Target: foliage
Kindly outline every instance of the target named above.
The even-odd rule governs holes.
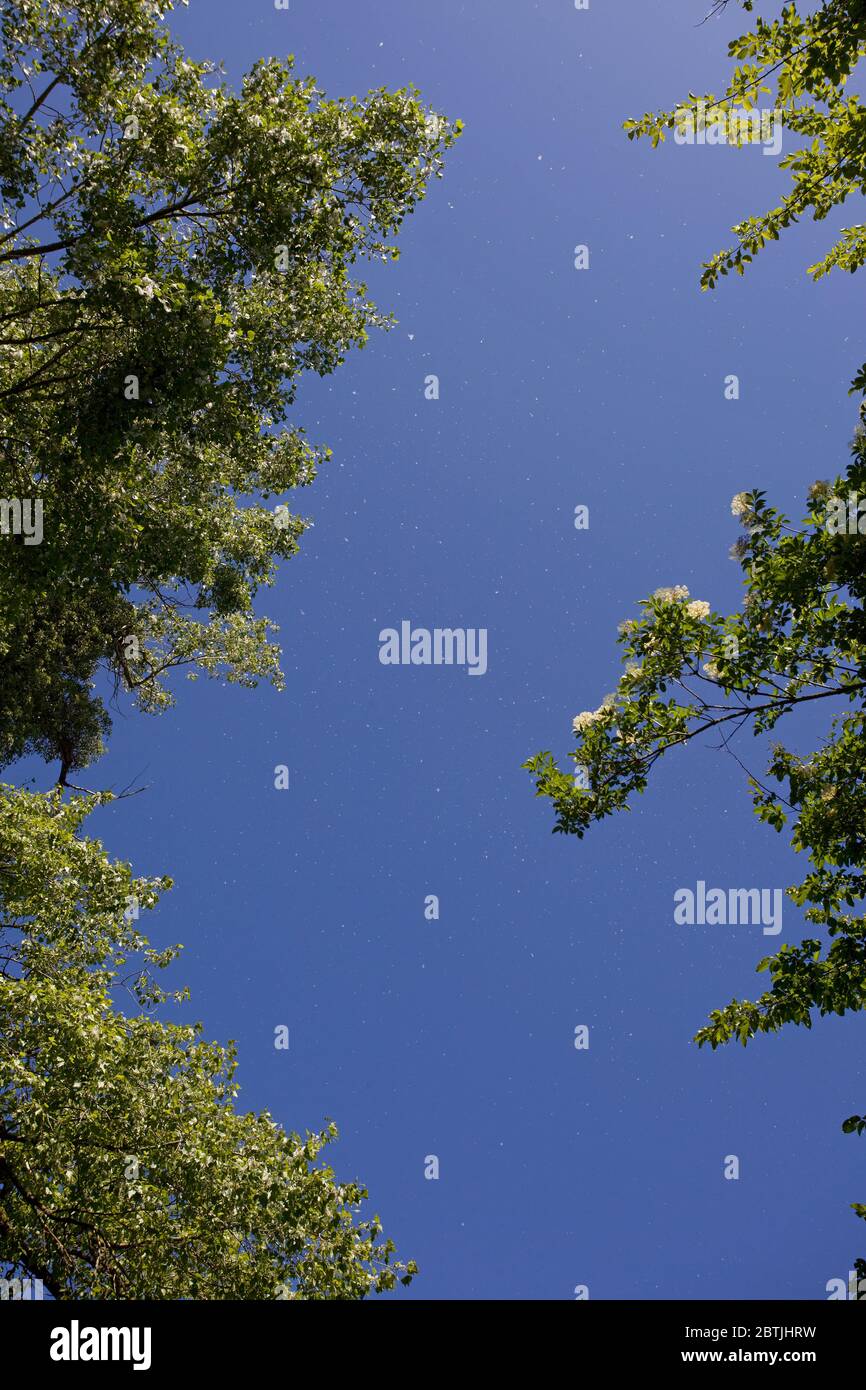
[[[163,7],[144,0],[0,0],[0,433],[2,496],[42,500],[43,543],[27,544],[23,535],[0,538],[0,766],[30,752],[60,761],[60,781],[98,756],[110,721],[94,680],[100,670],[151,712],[171,702],[160,676],[184,666],[246,685],[281,680],[270,623],[252,612],[257,589],[273,582],[277,562],[294,554],[307,523],[276,498],[311,482],[328,451],[313,447],[289,416],[303,372],[331,373],[374,326],[388,326],[351,272],[357,260],[393,261],[393,236],[424,194],[460,128],[424,108],[413,88],[330,101],[313,80],[294,76],[292,59],[259,61],[235,93],[211,64],[188,60],[161,23]]]
[[[0,1262],[42,1281],[60,1299],[354,1299],[410,1281],[416,1266],[392,1261],[393,1244],[381,1240],[378,1218],[356,1219],[366,1191],[355,1183],[338,1184],[330,1168],[316,1161],[337,1130],[302,1137],[284,1132],[268,1115],[236,1111],[235,1051],[204,1040],[200,1027],[161,1021],[156,1011],[170,999],[153,977],[177,955],[177,948],[155,950],[138,928],[134,912],[153,909],[170,879],[134,879],[128,865],[110,861],[99,842],[77,835],[89,810],[111,799],[107,794],[64,802],[59,791],[38,795],[4,786],[0,788]]]
[[[822,932],[758,962],[770,983],[756,1001],[735,999],[711,1014],[695,1041],[713,1048],[792,1025],[812,1028],[813,1015],[841,1015],[866,1008],[866,620],[866,428],[859,424],[845,474],[810,487],[805,516],[793,526],[758,490],[737,494],[731,508],[745,529],[732,551],[744,574],[743,610],[723,615],[679,585],[658,589],[619,630],[625,668],[614,692],[574,718],[574,770],[565,771],[550,751],[540,752],[523,764],[535,777],[537,795],[553,801],[556,832],[583,837],[590,825],[628,807],[633,794],[645,791],[653,765],[668,752],[713,732],[746,772],[756,817],[779,832],[787,829],[794,850],[805,855],[810,870],[787,893]],[[756,16],[752,31],[728,45],[737,64],[723,97],[690,95],[683,107],[624,123],[628,136],[660,143],[685,111],[708,118],[712,106],[726,117],[755,109],[762,94],[771,93],[784,128],[810,142],[780,162],[792,175],[793,190],[763,218],[751,218],[735,226],[738,244],[704,264],[701,285],[708,290],[732,268],[741,274],[754,255],[807,211],[820,221],[852,194],[866,191],[866,108],[846,85],[866,48],[866,0],[830,0],[806,18],[790,3],[773,22]],[[733,745],[743,729],[765,742],[785,715],[820,703],[831,711],[819,745],[804,753],[772,741],[764,781],[748,772]],[[849,227],[811,273],[816,280],[836,266],[854,272],[866,259],[866,227]],[[843,1123],[843,1132],[862,1134],[866,1118],[854,1114]],[[866,366],[856,376],[851,391],[866,391]],[[866,1220],[866,1204],[853,1203],[855,1213]],[[866,1280],[866,1260],[856,1261],[859,1277]]]
[[[779,18],[769,21],[757,16],[750,31],[731,40],[728,51],[735,64],[723,96],[690,94],[680,107],[624,122],[630,140],[647,136],[655,147],[676,124],[678,112],[690,112],[697,120],[704,109],[715,107],[728,118],[771,105],[783,129],[805,144],[782,157],[778,167],[790,172],[793,188],[764,216],[747,218],[734,227],[738,242],[704,264],[701,285],[707,290],[732,269],[741,274],[757,253],[806,213],[821,221],[852,194],[866,190],[866,107],[848,87],[848,80],[866,52],[866,0],[829,0],[810,14],[801,15],[794,3],[782,6]],[[846,227],[823,259],[808,269],[816,280],[835,267],[853,272],[866,260],[866,225]],[[742,144],[751,144],[761,135],[743,122]],[[744,0],[743,9],[752,11],[752,0]]]
[[[731,508],[746,529],[731,551],[743,569],[745,593],[742,611],[723,615],[679,585],[658,590],[641,604],[641,614],[620,624],[624,671],[615,689],[598,708],[575,716],[576,750],[567,756],[576,764],[570,776],[546,750],[523,764],[535,775],[537,795],[550,798],[557,814],[553,831],[582,837],[591,824],[628,807],[632,794],[645,790],[652,767],[665,754],[714,731],[742,765],[732,746],[742,729],[761,737],[799,707],[828,700],[833,713],[818,747],[804,754],[773,742],[764,781],[747,773],[756,817],[779,832],[788,827],[793,849],[806,855],[811,871],[787,892],[812,924],[825,929],[829,944],[814,936],[761,961],[757,970],[769,973],[770,987],[754,1002],[736,1000],[714,1012],[695,1040],[713,1048],[737,1038],[744,1045],[757,1034],[776,1031],[787,1023],[812,1028],[812,1012],[841,1015],[866,1008],[866,767],[866,620],[863,609],[866,575],[866,431],[859,428],[845,476],[812,485],[804,521],[795,527],[757,491],[736,495]],[[861,1132],[850,1120],[844,1132]]]
[[[77,831],[106,794],[63,797],[71,775],[99,757],[110,723],[104,692],[130,692],[141,709],[156,712],[172,703],[164,674],[181,667],[249,686],[282,682],[272,624],[253,610],[258,590],[273,583],[279,561],[294,555],[307,524],[282,498],[311,482],[327,456],[291,418],[303,373],[328,374],[390,318],[377,311],[354,267],[396,259],[395,237],[426,191],[461,127],[425,108],[413,87],[335,101],[276,57],[256,63],[236,92],[213,64],[188,60],[163,23],[172,0],[0,0],[0,751],[0,767],[32,752],[59,763],[58,788],[47,796],[0,787],[0,1265],[39,1279],[56,1298],[355,1299],[411,1281],[416,1266],[396,1263],[376,1217],[360,1219],[365,1189],[338,1181],[320,1157],[336,1128],[298,1138],[262,1115],[237,1112],[234,1050],[205,1041],[201,1027],[163,1021],[171,997],[155,981],[179,948],[153,949],[136,925],[138,911],[153,908],[169,880],[140,880]]]
[[[524,764],[536,777],[537,795],[550,798],[556,811],[555,832],[583,836],[591,824],[628,807],[632,795],[645,789],[653,765],[668,752],[717,730],[721,747],[735,754],[733,741],[743,729],[761,737],[801,706],[826,701],[832,713],[818,747],[801,754],[775,741],[770,748],[765,782],[747,773],[756,817],[779,832],[788,829],[793,849],[806,855],[811,870],[788,893],[810,922],[825,930],[828,943],[814,935],[759,962],[758,970],[769,974],[770,986],[755,1002],[736,1000],[714,1012],[695,1040],[713,1048],[737,1038],[744,1045],[757,1034],[776,1031],[787,1023],[812,1028],[812,1012],[841,1015],[866,1008],[866,738],[866,620],[863,608],[866,580],[866,431],[860,428],[852,445],[852,460],[844,476],[812,485],[806,517],[795,527],[757,491],[736,495],[731,508],[745,528],[732,553],[743,569],[745,594],[742,611],[722,615],[681,585],[660,589],[641,604],[641,614],[620,624],[624,669],[616,688],[597,709],[574,717],[577,749],[568,755],[576,767],[569,775],[546,750]],[[856,1122],[847,1121],[844,1132],[862,1132]]]

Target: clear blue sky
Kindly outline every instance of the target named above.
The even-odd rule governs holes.
[[[726,40],[743,27],[740,10],[700,27],[707,0],[652,6],[633,0],[576,11],[571,0],[291,1],[291,7],[195,0],[171,22],[195,56],[223,59],[232,82],[260,56],[289,54],[333,96],[414,82],[433,106],[467,123],[444,178],[405,227],[400,263],[369,276],[379,302],[400,320],[328,381],[303,384],[296,417],[335,457],[299,504],[316,525],[261,606],[282,625],[286,693],[178,682],[179,706],[163,718],[117,717],[109,755],[90,775],[93,786],[145,781],[150,789],[91,821],[112,851],[144,873],[171,872],[177,885],[146,925],[156,943],[187,943],[173,979],[189,984],[208,1035],[239,1042],[244,1103],[303,1131],[333,1116],[342,1135],[330,1154],[340,1176],[364,1179],[387,1231],[423,1273],[404,1298],[570,1299],[579,1283],[595,1298],[819,1298],[862,1249],[862,1227],[847,1206],[864,1198],[864,1142],[841,1134],[841,1120],[864,1107],[861,1016],[711,1054],[689,1043],[711,1008],[758,992],[757,959],[805,933],[790,902],[779,939],[751,927],[674,927],[673,892],[682,885],[788,886],[799,872],[785,841],[755,823],[736,762],[707,746],[670,760],[632,813],[598,827],[582,842],[551,835],[552,817],[519,764],[541,747],[568,752],[573,714],[596,706],[617,677],[616,625],[656,586],[682,583],[720,609],[740,603],[731,494],[756,485],[798,517],[807,484],[844,466],[856,412],[845,389],[862,357],[863,282],[840,276],[812,286],[803,271],[829,243],[832,224],[796,228],[745,277],[700,294],[699,263],[728,242],[731,223],[770,204],[784,178],[760,151],[629,144],[621,120],[724,82]],[[489,671],[473,680],[462,669],[380,665],[378,631],[408,618],[420,626],[487,627]],[[575,244],[590,245],[590,271],[573,270]],[[441,920],[425,922],[425,895],[440,896]],[[723,399],[726,374],[740,376],[741,400]],[[590,506],[590,530],[574,531],[574,506]],[[740,1181],[722,1178],[727,1154],[740,1157]],[[590,1025],[590,1050],[574,1050],[576,1025]],[[273,1049],[277,1025],[290,1027],[290,1052]],[[290,791],[273,789],[278,763],[290,767]],[[424,400],[424,378],[440,377],[440,400]],[[427,1154],[439,1156],[440,1180],[424,1180]]]

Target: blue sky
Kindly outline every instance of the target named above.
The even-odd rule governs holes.
[[[377,301],[400,320],[328,380],[303,383],[295,417],[334,457],[299,505],[316,523],[260,608],[281,624],[286,693],[179,682],[177,709],[157,720],[123,713],[92,784],[147,783],[147,792],[100,813],[91,826],[142,874],[170,872],[177,885],[146,925],[155,943],[186,943],[173,977],[192,986],[191,1014],[216,1038],[238,1040],[244,1103],[302,1131],[334,1117],[342,1133],[330,1156],[341,1178],[361,1177],[401,1255],[418,1260],[422,1275],[401,1299],[570,1299],[580,1284],[596,1299],[818,1298],[862,1250],[861,1227],[847,1204],[863,1199],[864,1145],[840,1132],[843,1118],[863,1108],[862,1018],[835,1019],[711,1055],[689,1043],[711,1008],[758,992],[757,959],[805,933],[790,902],[779,939],[751,927],[674,927],[672,894],[682,885],[788,886],[800,870],[782,837],[756,825],[737,763],[708,746],[668,760],[631,814],[598,826],[583,842],[551,835],[552,817],[519,764],[542,747],[568,752],[573,714],[596,706],[617,677],[616,625],[656,586],[681,583],[722,610],[740,603],[730,496],[755,485],[797,517],[809,482],[843,468],[856,414],[846,388],[864,353],[852,329],[863,308],[859,276],[810,283],[804,269],[829,245],[833,224],[803,224],[712,295],[698,292],[699,263],[728,243],[732,222],[770,206],[785,178],[760,151],[628,143],[621,121],[724,82],[726,40],[743,27],[740,10],[701,26],[702,5],[509,0],[368,3],[195,0],[171,24],[195,56],[223,59],[232,82],[259,57],[289,54],[333,96],[414,83],[433,107],[467,124],[444,177],[404,228],[401,262],[368,276]],[[419,626],[488,629],[488,671],[380,665],[378,631],[406,619]],[[576,244],[590,246],[590,270],[574,271]],[[723,399],[727,374],[740,376],[740,400]],[[274,790],[275,765],[289,766],[290,790]],[[274,1050],[274,1028],[289,1026],[290,1051]],[[740,1157],[739,1181],[722,1177],[727,1154]],[[440,897],[440,920],[424,920],[426,895]],[[589,530],[573,529],[576,505],[590,507]],[[578,1024],[590,1026],[589,1050],[572,1045]],[[440,399],[424,399],[427,375],[440,377]],[[429,1154],[440,1159],[438,1182],[423,1176]]]

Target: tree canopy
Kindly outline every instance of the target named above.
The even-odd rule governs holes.
[[[337,1129],[300,1137],[278,1126],[269,1115],[237,1112],[234,1050],[205,1040],[200,1026],[161,1021],[158,1006],[184,998],[163,992],[155,977],[179,949],[154,950],[137,924],[138,913],[155,908],[170,879],[135,879],[128,865],[111,861],[98,841],[77,834],[88,813],[110,796],[63,798],[59,789],[43,795],[0,788],[0,1259],[61,1299],[354,1299],[410,1281],[416,1266],[392,1261],[393,1243],[380,1239],[379,1218],[358,1219],[367,1192],[355,1183],[340,1184],[319,1157]]]
[[[147,712],[172,703],[165,674],[179,667],[247,685],[281,680],[272,623],[254,612],[256,594],[296,550],[307,523],[284,498],[311,483],[329,450],[309,443],[292,410],[303,373],[329,374],[377,327],[390,326],[355,273],[356,262],[392,262],[401,225],[423,197],[461,127],[424,106],[414,88],[335,100],[275,57],[257,63],[236,91],[213,64],[189,60],[163,24],[171,0],[0,0],[0,767],[32,753],[59,764],[56,790],[43,794],[0,785],[0,1266],[36,1279],[60,1299],[355,1299],[411,1281],[416,1266],[397,1262],[376,1218],[361,1218],[364,1188],[339,1181],[320,1157],[337,1128],[298,1137],[263,1114],[238,1112],[234,1049],[206,1041],[201,1027],[163,1019],[186,994],[166,995],[156,978],[180,948],[154,949],[136,925],[139,910],[153,909],[169,880],[142,880],[79,832],[86,815],[112,798],[87,794],[68,779],[100,756],[111,723],[105,701],[125,690]]]
[[[809,14],[801,16],[795,4],[783,5],[778,17],[769,21],[756,15],[752,29],[731,41],[727,52],[736,63],[723,95],[691,93],[678,107],[624,122],[629,139],[648,137],[656,147],[676,124],[679,112],[688,112],[697,120],[705,118],[708,107],[726,114],[748,112],[769,104],[783,128],[804,144],[783,156],[778,167],[790,172],[793,187],[780,203],[762,216],[750,217],[735,225],[736,245],[720,252],[704,265],[700,284],[707,290],[732,269],[741,274],[762,248],[807,213],[821,221],[853,194],[866,192],[866,106],[848,87],[848,80],[866,51],[866,0],[829,0]],[[823,259],[808,269],[816,280],[836,266],[854,272],[866,258],[866,227],[858,225],[845,229]],[[760,130],[743,122],[741,144],[749,144],[760,138]],[[753,0],[739,0],[744,10],[753,11]]]
[[[60,763],[60,782],[98,757],[110,720],[94,682],[98,671],[152,712],[170,703],[163,673],[181,666],[245,684],[282,680],[270,623],[252,611],[257,589],[272,582],[278,561],[294,554],[307,523],[279,498],[311,482],[328,450],[312,445],[290,415],[303,373],[329,374],[374,326],[388,326],[352,270],[357,260],[394,260],[394,235],[422,197],[460,128],[423,106],[414,88],[334,101],[294,71],[292,59],[259,61],[235,92],[212,64],[188,60],[161,22],[164,7],[144,0],[0,0],[0,461],[5,496],[42,501],[43,542],[0,545],[0,766],[30,752]]]
[[[628,807],[634,794],[644,792],[658,759],[710,733],[743,767],[757,818],[789,838],[810,867],[788,893],[817,931],[796,946],[785,944],[757,965],[770,984],[755,1001],[735,999],[713,1012],[694,1040],[712,1048],[793,1025],[811,1028],[814,1017],[866,1009],[866,576],[866,430],[862,406],[848,460],[835,477],[804,485],[804,516],[790,521],[756,488],[735,495],[731,510],[743,529],[731,552],[743,570],[743,609],[726,615],[679,584],[656,589],[618,629],[624,668],[615,690],[572,720],[576,746],[564,768],[549,750],[538,753],[523,765],[535,776],[537,794],[553,802],[554,832],[582,837],[593,823]],[[866,6],[858,0],[831,0],[804,20],[791,4],[772,22],[756,18],[752,32],[729,45],[739,64],[720,104],[728,110],[752,105],[772,74],[786,126],[811,143],[781,160],[792,172],[794,191],[769,216],[737,225],[738,246],[705,264],[702,285],[710,289],[731,267],[741,272],[757,251],[808,208],[819,219],[854,192],[866,192],[866,110],[845,86],[866,45]],[[780,721],[805,705],[828,712],[818,745],[804,753],[775,740]],[[850,228],[812,273],[817,278],[834,265],[856,271],[866,256],[866,228]],[[649,135],[657,145],[676,115],[672,112],[625,123],[629,136]],[[759,776],[748,770],[737,735],[750,730],[766,749],[766,768]],[[846,1134],[866,1131],[866,1116],[854,1114],[842,1123]],[[853,1203],[855,1213],[866,1220],[866,1203]],[[863,369],[851,390],[866,389]],[[858,1274],[866,1277],[866,1260],[857,1260]]]

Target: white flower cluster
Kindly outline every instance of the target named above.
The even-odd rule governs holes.
[[[572,726],[575,733],[579,732],[602,719],[610,712],[614,705],[616,697],[614,693],[608,693],[604,698],[599,708],[593,711],[584,711],[574,717]]]
[[[573,724],[573,729],[575,733],[581,732],[599,719],[605,711],[597,710],[595,711],[584,711],[574,717]]]
[[[694,600],[686,605],[686,611],[689,616],[698,619],[703,619],[709,616],[711,610],[708,602],[700,600]]]
[[[689,598],[689,591],[687,587],[683,585],[678,585],[671,587],[663,587],[658,589],[653,593],[652,597],[662,602],[670,602],[681,601]]]
[[[733,516],[738,519],[743,520],[747,519],[750,514],[750,508],[748,500],[748,494],[744,492],[740,492],[733,497],[731,504],[731,511]]]

